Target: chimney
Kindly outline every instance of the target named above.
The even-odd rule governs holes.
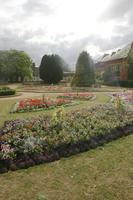
[[[107,54],[105,53],[102,58],[104,58],[110,54]]]
[[[112,52],[111,56],[114,56],[112,55],[116,54],[116,52]]]

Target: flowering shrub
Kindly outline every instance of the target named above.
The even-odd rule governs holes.
[[[76,99],[81,100],[87,100],[91,99],[94,95],[91,93],[66,93],[68,94],[64,94],[57,96],[57,98],[61,98],[66,99],[64,98],[74,100]]]
[[[76,144],[76,152],[83,151],[88,148],[93,148],[98,145],[100,140],[103,139],[103,142],[120,136],[119,130],[123,130],[126,127],[133,127],[133,113],[129,112],[130,113],[126,112],[122,115],[117,112],[114,106],[109,104],[103,105],[98,105],[94,107],[87,108],[74,111],[67,113],[61,109],[56,112],[52,117],[40,115],[38,118],[21,119],[9,121],[5,122],[4,128],[0,131],[0,161],[9,159],[16,160],[20,159],[24,156],[29,156],[28,159],[31,163],[36,162],[36,163],[40,162],[34,157],[37,154],[41,154],[43,160],[50,160],[50,161],[59,157],[59,154],[64,156],[73,153],[73,148]],[[52,151],[52,159],[50,156]],[[127,134],[125,133],[122,131],[122,134]]]
[[[20,102],[16,103],[12,111],[13,112],[22,112],[33,111],[47,109],[54,108],[58,106],[72,105],[75,103],[69,100],[59,99],[45,98],[44,96],[43,98],[35,99],[29,99],[21,100]]]

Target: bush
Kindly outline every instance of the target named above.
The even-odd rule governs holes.
[[[12,89],[11,89],[8,87],[3,87],[1,88],[0,89],[0,96],[13,95],[17,92],[16,91]]]
[[[125,87],[129,88],[127,87],[132,88],[133,88],[133,80],[116,80],[112,81],[109,81],[104,83],[105,85],[112,86],[117,86]]]

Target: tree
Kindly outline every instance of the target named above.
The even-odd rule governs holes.
[[[32,77],[32,71],[31,67],[32,63],[30,58],[24,51],[12,50],[8,50],[4,51],[0,51],[0,61],[3,65],[4,66],[3,70],[2,75],[6,81],[7,80],[8,80],[12,82],[17,81],[18,81],[20,78],[22,82],[26,76],[27,78],[31,79]]]
[[[112,81],[115,76],[115,75],[111,67],[110,67],[107,69],[106,70],[103,74],[103,77],[104,83],[109,83],[107,82]]]
[[[95,80],[93,79],[95,79],[94,72],[94,65],[92,60],[88,53],[85,51],[84,51],[79,55],[76,66],[76,71],[74,77],[73,77],[71,85],[73,86],[84,87],[89,87],[93,84]]]
[[[5,64],[1,61],[0,62],[0,80],[4,80],[4,79],[6,72],[6,68]]]
[[[61,67],[64,73],[65,72],[70,72],[72,70],[70,70],[68,65],[63,58],[58,55],[57,55],[60,61]]]
[[[40,78],[44,80],[44,83],[49,84],[55,84],[59,82],[61,79],[62,81],[63,76],[63,72],[61,63],[60,56],[56,55],[44,55],[43,57],[39,68]]]

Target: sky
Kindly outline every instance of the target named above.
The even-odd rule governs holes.
[[[6,1],[0,0],[0,50],[13,49],[22,50],[29,54],[32,60],[39,66],[43,55],[48,54],[58,54],[68,63],[71,69],[74,69],[78,56],[83,50],[87,51],[94,59],[103,54],[114,50],[120,48],[133,41],[133,0],[4,0]]]

